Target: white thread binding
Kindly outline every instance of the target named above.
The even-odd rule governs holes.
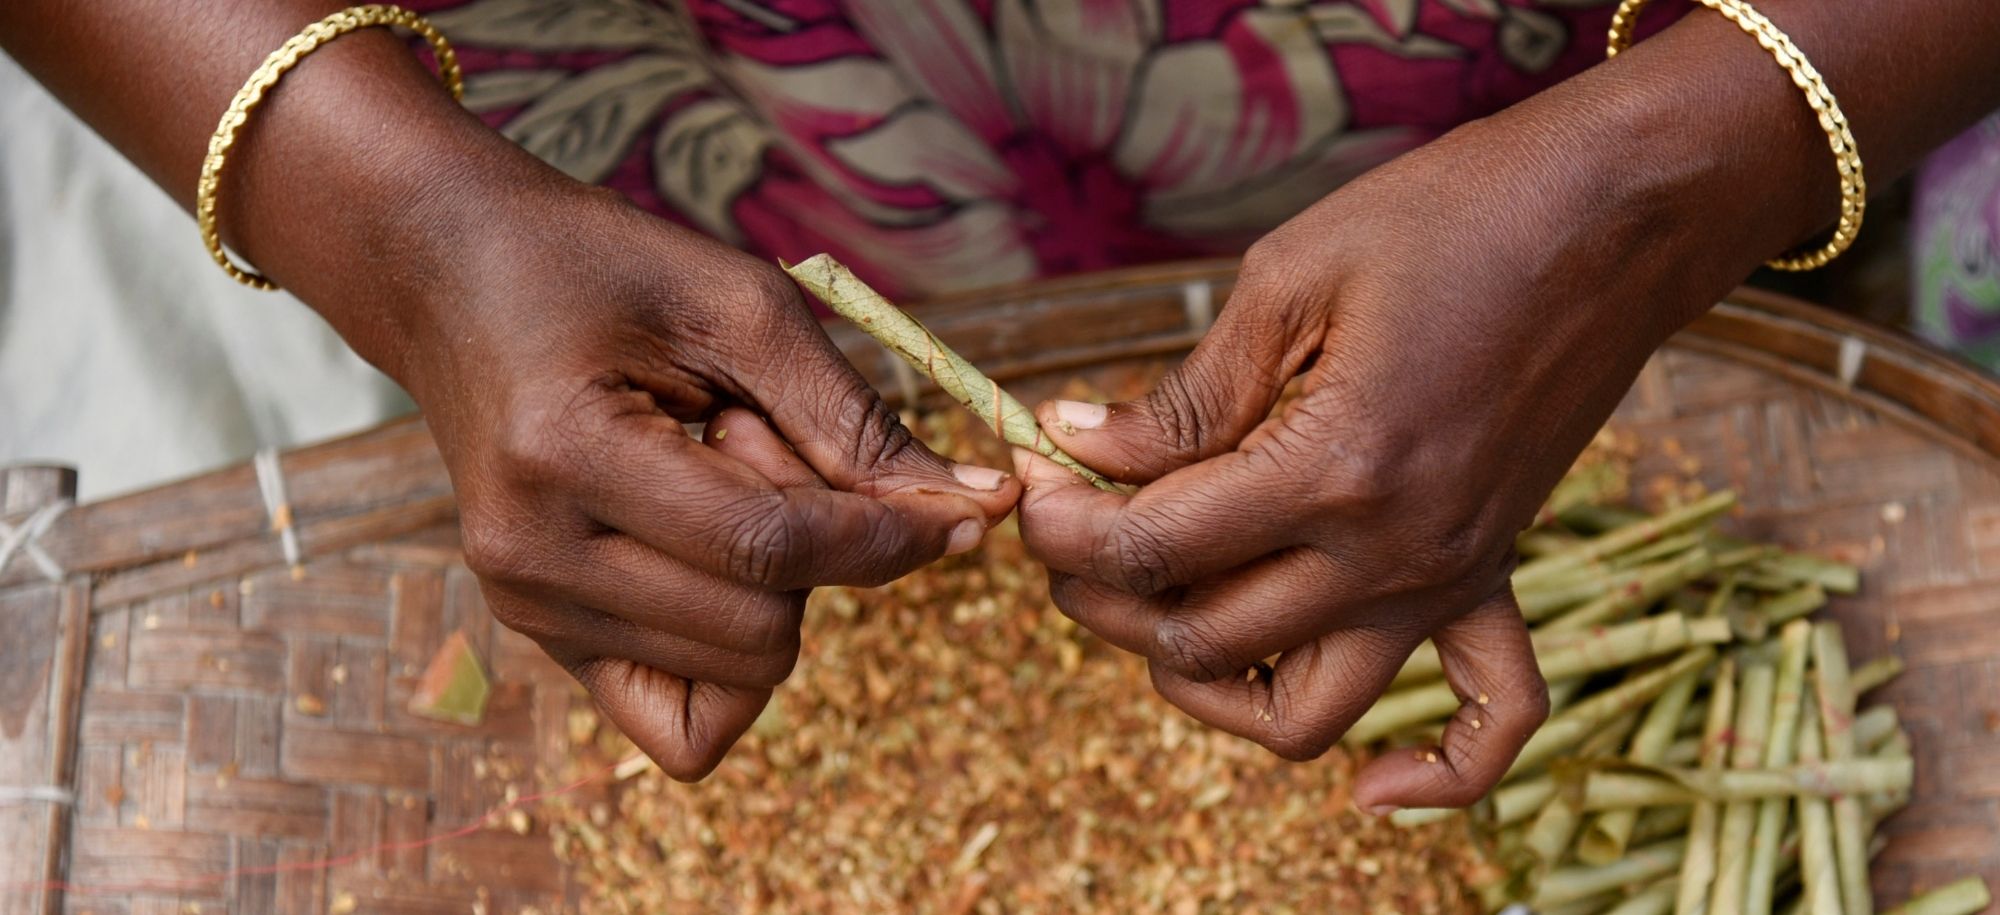
[[[1838,354],[1837,377],[1842,386],[1851,388],[1856,380],[1867,354],[1867,344],[1859,338],[1850,336],[1842,339]]]
[[[25,555],[50,582],[61,583],[67,574],[38,542],[60,516],[75,504],[71,499],[62,499],[37,509],[17,527],[0,522],[0,572],[5,572],[17,555]]]
[[[1213,290],[1208,282],[1197,280],[1183,284],[1183,301],[1185,317],[1191,328],[1198,333],[1205,332],[1213,323],[1215,315],[1213,301]]]
[[[274,448],[264,448],[256,452],[253,462],[260,492],[266,506],[272,529],[278,533],[285,562],[296,572],[301,567],[302,553],[284,483],[278,451]]]
[[[52,786],[0,786],[0,806],[14,805],[39,802],[62,806],[72,806],[75,802],[75,795],[69,790]]]

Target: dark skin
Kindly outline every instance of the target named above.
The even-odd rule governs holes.
[[[947,554],[971,549],[1018,501],[1019,483],[995,469],[951,465],[916,442],[830,343],[791,283],[773,266],[637,210],[617,195],[568,180],[465,113],[389,31],[374,28],[340,38],[297,67],[247,128],[224,174],[220,215],[226,241],[249,262],[320,311],[358,352],[400,382],[423,408],[459,494],[467,556],[498,619],[535,639],[585,685],[602,711],[673,777],[704,776],[756,717],[796,662],[805,594],[816,584],[882,584]],[[27,0],[0,8],[0,43],[187,207],[214,122],[262,58],[303,26],[345,6],[312,0],[219,5],[168,0],[93,5]],[[689,438],[681,423],[710,419],[706,444]]]
[[[1110,642],[1148,657],[1155,688],[1190,715],[1301,761],[1321,755],[1376,700],[1417,643],[1434,638],[1462,706],[1437,747],[1384,755],[1361,772],[1354,793],[1363,809],[1467,805],[1491,789],[1547,714],[1547,697],[1509,584],[1514,538],[1663,341],[1769,258],[1805,241],[1832,222],[1838,195],[1831,155],[1800,94],[1757,43],[1715,13],[1700,10],[1616,60],[1368,173],[1275,230],[1249,250],[1228,307],[1191,357],[1143,400],[1110,405],[1044,404],[1037,414],[1060,446],[1096,470],[1146,487],[1132,498],[1096,491],[1046,460],[1018,451],[1023,538],[1050,569],[1057,604]],[[1764,0],[1758,6],[1805,49],[1840,98],[1877,187],[2000,101],[2000,20],[1974,0],[1921,5]],[[1286,383],[1302,375],[1304,394],[1266,420]],[[1271,655],[1281,655],[1271,671],[1245,675]]]
[[[1107,410],[1043,405],[1041,418],[1066,450],[1118,479],[1150,484],[1134,498],[1100,493],[1042,459],[1021,458],[1017,480],[948,464],[914,442],[832,348],[782,274],[551,171],[457,108],[397,39],[378,29],[341,38],[295,70],[247,130],[223,182],[222,226],[233,249],[317,309],[364,356],[402,383],[424,409],[460,493],[468,555],[499,618],[536,638],[583,682],[610,717],[675,777],[700,778],[748,726],[796,659],[802,597],[812,585],[879,583],[964,547],[1020,500],[1024,537],[1053,573],[1057,603],[1110,642],[1148,656],[1161,694],[1196,717],[1300,760],[1323,753],[1380,692],[1414,644],[1434,637],[1466,706],[1445,736],[1438,764],[1394,753],[1365,769],[1355,795],[1367,809],[1465,804],[1487,791],[1546,713],[1546,699],[1507,583],[1513,535],[1615,404],[1651,351],[1764,260],[1830,224],[1836,198],[1831,158],[1797,91],[1748,35],[1701,10],[1615,61],[1377,169],[1315,205],[1252,247],[1228,308],[1194,355],[1148,398]],[[186,206],[215,119],[264,54],[340,2],[99,4],[14,0],[0,5],[0,44]],[[1842,99],[1877,187],[2000,100],[2000,24],[1985,0],[1763,1],[1759,6],[1807,52]],[[1303,374],[1307,392],[1275,420],[1264,420],[1284,383]],[[687,439],[679,423],[710,418],[707,443]],[[1283,655],[1269,677],[1243,674],[1271,654]]]

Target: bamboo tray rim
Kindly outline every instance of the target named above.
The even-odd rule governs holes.
[[[2000,473],[2000,382],[1921,341],[1776,293],[1740,287],[1666,344],[1713,353],[1854,400]],[[58,519],[41,543],[65,570],[97,576],[141,575],[126,587],[100,585],[98,597],[140,598],[178,585],[283,561],[249,463],[238,464],[75,508]],[[433,524],[454,512],[450,482],[420,417],[409,416],[342,437],[286,451],[280,458],[308,558]],[[1123,294],[1161,296],[1198,287],[1212,291],[1219,302],[1236,275],[1234,260],[1201,260],[1084,274],[940,297],[912,307],[954,343],[978,328],[979,315],[998,306],[1031,302],[1060,312],[1067,303]],[[1004,381],[1120,359],[1168,355],[1191,348],[1206,328],[1189,325],[1125,340],[1098,341],[993,367],[992,375]],[[893,402],[903,398],[868,364],[884,362],[882,350],[854,329],[828,325],[833,338]],[[42,580],[24,563],[0,572],[0,590]],[[356,471],[341,465],[365,460],[383,486],[355,488]],[[175,517],[227,519],[199,525],[147,525]],[[219,553],[221,565],[200,561]],[[1853,363],[1842,371],[1843,349]]]

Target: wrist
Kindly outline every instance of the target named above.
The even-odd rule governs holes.
[[[1648,346],[1661,342],[1772,258],[1807,240],[1832,221],[1840,197],[1825,137],[1789,77],[1756,42],[1722,17],[1698,10],[1672,29],[1641,43],[1609,65],[1598,67],[1472,127],[1506,134],[1506,140],[1482,139],[1525,161],[1514,168],[1517,197],[1540,211],[1538,230],[1596,258],[1605,280],[1658,307],[1640,316],[1622,308],[1610,318],[1625,328],[1636,317],[1654,320],[1640,335]]]
[[[1694,278],[1710,283],[1717,295],[1746,277],[1760,265],[1823,235],[1839,210],[1840,186],[1827,136],[1792,77],[1754,37],[1720,14],[1698,7],[1673,26],[1573,81],[1574,109],[1597,114],[1624,179],[1621,200],[1665,227],[1667,247]]]
[[[342,37],[311,55],[283,80],[251,118],[223,172],[218,215],[225,241],[240,258],[319,311],[359,354],[409,387],[421,340],[434,339],[441,304],[462,299],[470,262],[500,232],[502,210],[518,210],[522,197],[579,185],[540,163],[458,106],[399,39],[385,29],[368,29]]]

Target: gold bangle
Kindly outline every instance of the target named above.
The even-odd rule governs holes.
[[[228,275],[253,288],[275,290],[278,286],[266,277],[237,266],[223,250],[217,223],[216,204],[221,172],[229,152],[250,115],[282,77],[303,58],[335,38],[358,29],[375,26],[401,26],[423,37],[433,48],[442,80],[455,99],[463,99],[463,79],[454,51],[442,34],[424,18],[404,8],[390,5],[362,5],[337,12],[309,26],[268,56],[233,98],[210,141],[197,187],[196,216],[200,234],[212,258]]]
[[[1696,0],[1721,14],[1754,38],[1785,69],[1806,98],[1828,140],[1839,172],[1841,197],[1840,217],[1830,240],[1820,248],[1766,262],[1770,268],[1785,271],[1804,271],[1820,268],[1847,250],[1858,234],[1866,207],[1866,186],[1862,162],[1847,120],[1825,81],[1793,41],[1745,0]],[[1629,46],[1638,15],[1648,0],[1622,0],[1612,19],[1606,56],[1613,57]]]

